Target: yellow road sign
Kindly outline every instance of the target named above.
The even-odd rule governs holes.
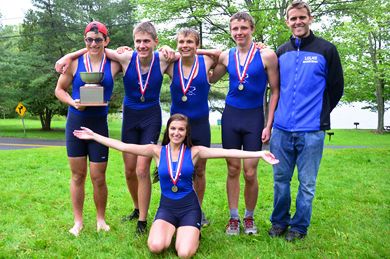
[[[15,111],[23,117],[24,114],[26,110],[26,108],[23,104],[19,103],[15,110]]]

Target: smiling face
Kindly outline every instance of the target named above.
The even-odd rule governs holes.
[[[169,131],[168,133],[170,141],[173,144],[181,144],[184,140],[188,131],[186,129],[187,125],[186,121],[182,120],[175,120],[171,122],[169,126]]]
[[[187,34],[187,36],[186,36],[182,33],[180,33],[177,38],[177,45],[178,51],[182,57],[191,57],[195,56],[196,52],[200,45],[200,43],[198,43],[197,45],[195,36],[192,34]]]
[[[249,21],[235,19],[230,22],[230,31],[232,36],[234,40],[238,46],[245,46],[252,43],[252,35],[255,29],[251,27]]]
[[[96,34],[96,33],[92,31],[85,33],[85,39],[86,47],[90,55],[98,55],[104,53],[104,47],[106,47],[109,41],[109,38],[104,39],[104,35],[100,32]],[[95,40],[96,38],[98,42],[100,38],[104,40],[98,44]],[[92,42],[88,42],[87,39],[94,39]]]
[[[149,34],[144,32],[137,32],[139,33],[135,33],[134,37],[135,49],[137,52],[140,58],[147,58],[152,56],[154,48],[157,46],[158,41],[157,37],[154,41],[153,36]]]
[[[288,11],[288,17],[286,21],[287,25],[289,26],[292,33],[295,38],[301,39],[310,35],[310,31],[309,26],[312,22],[313,16],[309,16],[308,11],[304,8],[300,8],[302,9],[292,9]]]

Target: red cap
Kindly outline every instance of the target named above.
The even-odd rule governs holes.
[[[89,32],[90,30],[91,32],[91,28],[94,23],[97,27],[99,32],[103,33],[107,38],[107,29],[104,24],[100,23],[101,22],[94,21],[87,25],[86,29],[85,30],[85,34]]]

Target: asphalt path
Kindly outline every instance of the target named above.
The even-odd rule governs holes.
[[[50,147],[61,146],[65,146],[65,140],[58,140],[38,139],[34,139],[14,138],[10,138],[0,137],[0,150],[15,150],[20,149],[39,148]],[[357,148],[374,147],[376,146],[326,146],[323,148]],[[218,148],[222,148],[221,144],[211,144],[211,147]],[[269,150],[269,145],[267,145],[269,144],[263,145],[263,150]]]

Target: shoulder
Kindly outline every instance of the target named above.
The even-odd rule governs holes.
[[[264,59],[271,59],[276,58],[276,55],[274,51],[270,49],[262,49],[260,50],[260,54],[263,60]]]
[[[227,51],[223,51],[220,56],[219,59],[219,63],[224,63],[228,61],[229,55],[229,51],[231,50],[225,50]]]

